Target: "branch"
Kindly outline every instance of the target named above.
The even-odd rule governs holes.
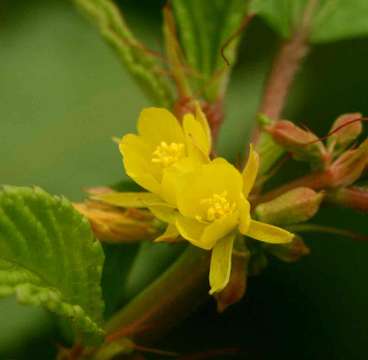
[[[189,313],[207,298],[208,294],[208,290],[205,285],[208,280],[209,257],[207,252],[189,246],[181,256],[170,268],[130,302],[113,316],[106,325],[107,339],[106,347],[110,343],[125,337],[129,337],[144,344],[150,343],[160,337],[169,329],[178,323],[182,317]]]
[[[255,206],[261,203],[270,201],[274,199],[280,195],[288,191],[298,187],[306,187],[310,188],[314,190],[320,190],[329,187],[332,178],[331,173],[327,170],[328,171],[312,173],[302,177],[296,179],[272,190],[253,199],[252,200],[252,206]]]

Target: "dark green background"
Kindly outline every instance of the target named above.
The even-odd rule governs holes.
[[[82,199],[84,187],[114,183],[124,177],[120,156],[111,138],[133,130],[140,110],[149,103],[92,26],[65,0],[0,0],[0,183],[20,185],[38,185],[55,194],[63,194],[74,200]],[[311,236],[306,238],[313,254],[296,264],[282,264],[272,260],[264,275],[250,279],[247,298],[219,317],[213,303],[202,308],[164,340],[159,347],[182,352],[207,350],[213,348],[235,347],[242,350],[241,359],[367,359],[368,323],[368,245],[330,236]],[[308,125],[323,135],[339,113],[360,111],[368,115],[367,83],[368,40],[360,39],[315,47],[298,77],[288,105],[287,115],[294,120]],[[240,61],[234,71],[226,104],[226,120],[220,140],[220,153],[235,160],[244,147],[248,137],[266,73],[278,40],[263,23],[255,21],[241,44]],[[17,306],[12,299],[0,300],[0,359],[30,359],[30,349],[35,352],[32,358],[41,358],[40,344],[46,337],[49,345],[54,330],[51,318],[40,310]],[[127,1],[119,1],[131,26],[150,48],[160,49],[160,1]],[[367,216],[349,211],[326,208],[318,217],[318,221],[368,234]],[[297,172],[290,166],[283,169],[281,176],[285,178]],[[47,350],[43,356],[50,359],[52,353]]]

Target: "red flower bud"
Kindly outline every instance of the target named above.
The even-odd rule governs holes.
[[[330,183],[332,187],[340,187],[347,186],[353,183],[360,178],[363,172],[368,164],[368,138],[358,148],[351,150],[347,151],[340,156],[331,166],[329,170],[332,179]]]
[[[274,140],[292,154],[293,157],[298,160],[310,162],[316,167],[321,167],[326,157],[326,150],[324,146],[316,135],[309,131],[304,130],[289,121],[281,120],[265,128],[272,136]]]
[[[352,113],[350,114],[345,114],[338,117],[331,128],[330,133],[332,133],[328,138],[327,142],[328,148],[336,154],[340,153],[344,150],[361,134],[362,130],[362,121],[358,119],[362,119],[362,114],[358,113]]]

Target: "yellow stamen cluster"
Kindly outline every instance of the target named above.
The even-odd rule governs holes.
[[[179,160],[185,156],[185,148],[183,143],[177,143],[173,142],[169,144],[164,141],[162,141],[156,148],[153,153],[152,162],[159,164],[163,167],[167,167],[172,165]]]
[[[227,198],[227,191],[222,192],[224,193],[218,194],[213,194],[212,197],[200,200],[202,204],[207,206],[207,213],[204,219],[200,214],[196,216],[196,220],[201,221],[211,222],[220,219],[225,216],[233,212],[236,206],[236,203],[230,202]]]

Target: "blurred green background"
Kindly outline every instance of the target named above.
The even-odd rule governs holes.
[[[69,1],[62,0],[1,0],[0,5],[0,183],[19,185],[38,185],[55,194],[63,194],[73,200],[83,199],[83,187],[115,183],[124,177],[119,153],[111,138],[133,130],[140,110],[149,103],[90,23],[75,10]],[[307,241],[312,250],[312,255],[296,264],[283,264],[272,260],[263,275],[250,279],[247,297],[220,316],[216,315],[214,302],[204,306],[170,334],[159,346],[181,352],[233,347],[241,349],[240,359],[366,359],[368,334],[368,287],[368,245],[330,236],[310,236]],[[339,113],[360,111],[368,115],[367,83],[368,40],[360,39],[315,47],[297,78],[286,113],[292,119],[309,126],[323,135]],[[261,22],[255,20],[242,42],[238,64],[235,68],[226,102],[226,120],[220,139],[219,153],[235,160],[242,151],[248,138],[265,76],[278,42],[274,34]],[[52,319],[40,310],[18,306],[12,299],[0,300],[0,359],[30,359],[30,349],[34,358],[52,358],[55,331]],[[149,47],[159,50],[161,40],[160,11],[163,1],[138,1],[120,0],[120,4],[130,25]],[[366,215],[329,208],[322,211],[317,221],[368,233]],[[292,172],[295,177],[297,170],[286,167],[281,175],[286,178]]]

